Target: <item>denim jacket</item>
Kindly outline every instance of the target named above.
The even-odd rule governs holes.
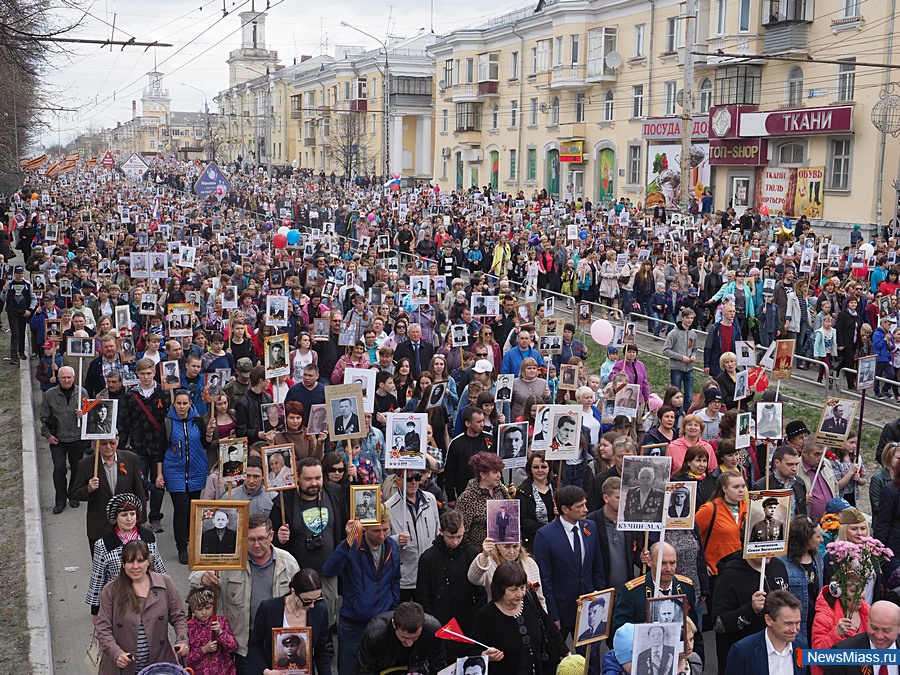
[[[790,592],[800,600],[802,608],[800,633],[805,639],[808,634],[809,599],[806,575],[802,566],[794,562],[787,556],[780,556],[777,558],[783,562],[787,571],[789,587]],[[818,575],[818,587],[816,593],[816,598],[823,587],[824,571],[824,561],[821,553],[817,550],[813,555],[813,559]]]

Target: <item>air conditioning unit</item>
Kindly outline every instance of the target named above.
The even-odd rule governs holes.
[[[441,152],[441,156],[446,158],[451,156],[451,152],[450,148],[442,148]]]

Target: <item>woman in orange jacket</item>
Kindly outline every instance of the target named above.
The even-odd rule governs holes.
[[[744,501],[745,483],[743,476],[737,472],[726,471],[720,475],[710,499],[698,509],[696,516],[696,524],[699,530],[710,581],[710,594],[712,594],[717,573],[718,562],[725,556],[741,549],[741,532],[747,513],[747,506]]]

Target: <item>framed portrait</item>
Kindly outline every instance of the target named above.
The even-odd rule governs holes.
[[[636,384],[629,384],[620,388],[615,395],[615,405],[614,416],[623,415],[632,419],[637,418],[637,411],[640,398],[640,385]]]
[[[680,595],[660,596],[651,598],[647,598],[647,623],[666,624],[682,624],[682,633],[686,625],[686,620],[688,615],[687,606],[687,595]]]
[[[857,401],[835,398],[827,398],[824,403],[819,423],[814,436],[817,443],[830,447],[839,447],[846,441],[850,433],[858,405]]]
[[[283,403],[269,403],[260,406],[262,418],[263,431],[267,432],[272,431],[283,432],[285,429],[285,415]]]
[[[436,294],[441,293],[445,293],[447,290],[447,278],[444,276],[436,276],[433,280],[433,289]]]
[[[59,280],[59,293],[60,297],[65,298],[72,298],[72,280],[67,277],[61,277]]]
[[[516,315],[519,320],[520,325],[530,324],[534,324],[534,315],[532,305],[526,302],[524,303],[519,303],[515,305],[515,309]]]
[[[749,375],[749,371],[745,369],[737,372],[735,378],[735,384],[733,400],[740,401],[749,396],[749,386],[748,381]]]
[[[666,491],[668,495],[668,505],[665,524],[665,529],[693,529],[694,523],[696,500],[696,481],[687,481],[679,482],[670,482],[666,484]]]
[[[741,412],[737,414],[736,427],[735,448],[738,449],[748,448],[751,443],[750,426],[751,412]]]
[[[625,323],[622,338],[622,345],[630,345],[635,344],[636,334],[636,324],[632,322]]]
[[[33,290],[37,293],[42,293],[46,292],[47,288],[46,283],[47,285],[45,274],[35,274],[31,276],[31,281]]]
[[[350,488],[350,511],[351,519],[359,520],[363,526],[372,525],[378,525],[380,521],[378,509],[381,504],[381,485],[352,485]]]
[[[523,421],[498,425],[498,454],[507,469],[524,467],[527,463],[528,429],[528,423]]]
[[[531,446],[531,451],[547,451],[551,440],[550,421],[551,413],[549,405],[541,405],[538,408],[532,433]]]
[[[578,303],[578,326],[590,326],[592,322],[591,317],[592,315],[590,303],[586,302]]]
[[[511,401],[512,393],[515,379],[515,375],[511,374],[498,374],[496,381],[496,392],[495,402],[498,403]]]
[[[284,285],[284,275],[283,270],[279,267],[273,267],[269,269],[268,274],[269,287],[272,289],[282,288]]]
[[[856,391],[863,391],[874,387],[875,383],[876,374],[877,355],[872,355],[857,358],[857,376]]]
[[[578,365],[561,364],[560,369],[561,370],[559,382],[559,388],[565,390],[573,390],[577,389]]]
[[[786,555],[787,551],[793,490],[774,490],[749,492],[749,505],[745,522],[744,543],[744,558],[756,558]]]
[[[193,331],[192,306],[188,303],[174,303],[167,306],[167,325],[168,337],[172,338],[185,337],[192,337]]]
[[[190,305],[192,312],[199,313],[202,305],[202,294],[196,290],[192,290],[185,293],[185,299],[187,304]]]
[[[341,322],[338,340],[339,347],[340,346],[353,348],[359,335],[359,321],[351,319],[350,320]]]
[[[657,675],[677,675],[678,669],[678,658],[681,651],[681,633],[683,628],[683,624],[673,623],[647,623],[634,625],[633,659],[632,664],[634,673],[657,673]],[[654,653],[660,653],[658,668],[654,666]]]
[[[272,335],[265,337],[265,359],[266,379],[272,379],[282,376],[286,376],[290,374],[289,350],[289,336],[286,332],[281,334]]]
[[[480,294],[472,294],[472,313],[473,317],[487,317],[498,316],[500,312],[500,298],[497,296],[491,296]]]
[[[145,316],[152,316],[158,313],[158,296],[153,293],[142,293],[140,297],[139,306],[139,314]]]
[[[288,324],[288,312],[289,298],[286,296],[278,296],[269,294],[266,299],[266,323],[271,326],[280,327],[286,327]]]
[[[312,643],[312,628],[308,626],[302,627],[272,627],[272,670],[290,675],[312,675],[313,670]]]
[[[783,380],[788,379],[792,376],[793,360],[796,342],[793,338],[775,341],[775,348],[773,366],[771,372],[771,380]]]
[[[426,410],[431,410],[441,407],[447,390],[447,383],[442,381],[432,383],[425,392],[424,396],[427,402],[426,405]]]
[[[669,443],[659,443],[655,444],[649,444],[641,445],[639,449],[639,454],[642,456],[652,456],[656,457],[665,455]]]
[[[468,327],[464,324],[453,324],[451,327],[451,346],[454,348],[464,348],[468,346],[469,340]]]
[[[457,658],[455,668],[451,670],[454,666],[449,666],[440,672],[446,675],[487,675],[488,671],[488,657],[483,655],[475,655],[473,656],[465,656]]]
[[[562,347],[562,336],[556,335],[544,335],[539,337],[539,351],[543,354],[554,354],[561,353]]]
[[[615,589],[611,588],[580,596],[577,601],[576,629],[573,636],[575,646],[578,647],[608,638],[614,604]]]
[[[387,413],[385,449],[385,469],[413,469],[422,470],[426,469],[425,451],[427,439],[428,413]]]
[[[250,501],[191,500],[190,516],[189,570],[242,570],[246,568],[248,523],[250,514]]]
[[[362,388],[358,382],[349,384],[335,385],[325,387],[329,434],[332,440],[347,440],[366,436],[368,432],[365,421]]]
[[[147,252],[130,252],[130,276],[133,278],[149,278],[150,274],[149,255]]]
[[[61,327],[61,319],[44,319],[45,337],[46,341],[57,344],[61,341],[62,334]]]
[[[761,402],[755,406],[756,415],[755,424],[756,433],[755,436],[758,441],[768,440],[771,441],[783,439],[783,411],[781,402]]]
[[[414,275],[410,277],[409,289],[410,287],[410,302],[414,305],[425,305],[429,304],[429,293],[431,284],[429,275]]]
[[[363,410],[367,413],[374,413],[374,408],[377,371],[375,369],[353,368],[346,368],[344,374],[344,380],[343,384],[359,383],[362,388],[363,402]]]
[[[181,384],[180,375],[180,363],[176,360],[171,361],[160,361],[158,365],[161,386],[163,390],[170,390],[178,388]]]
[[[266,446],[262,448],[265,469],[263,473],[266,491],[277,491],[293,489],[298,483],[292,443],[282,445]]]
[[[166,252],[150,252],[150,278],[159,279],[166,279],[168,276],[168,256]]]
[[[752,341],[737,341],[735,345],[738,366],[753,367],[756,365],[755,356],[755,343]]]
[[[543,304],[544,308],[544,317],[550,317],[554,315],[555,305],[555,299],[551,296],[545,299]]]
[[[309,416],[306,432],[309,436],[315,436],[328,431],[328,419],[327,406],[324,404],[315,404],[310,407]]]
[[[95,338],[67,337],[66,352],[68,356],[80,358],[95,358]]]
[[[315,342],[328,341],[330,334],[329,318],[318,318],[313,320],[312,340]]]
[[[486,503],[487,525],[487,537],[491,539],[496,543],[517,543],[521,542],[520,523],[520,501],[516,499],[489,500]]]
[[[245,476],[245,468],[249,450],[248,438],[232,438],[221,441],[219,445],[220,473],[219,482],[225,485],[239,485],[243,483]]]
[[[117,426],[118,400],[112,399],[97,399],[83,403],[81,423],[81,440],[114,439],[117,435]]]
[[[195,264],[196,248],[192,246],[180,246],[179,251],[179,266],[193,268]]]
[[[669,481],[672,460],[671,456],[626,456],[623,462],[621,495],[617,517],[617,529],[625,531],[663,530],[665,522],[665,509],[667,502],[666,486]]]
[[[238,308],[238,294],[236,286],[226,286],[221,290],[222,308],[228,310],[233,310]]]
[[[124,362],[135,361],[137,352],[134,338],[130,332],[123,332],[122,336],[119,339],[119,359]]]
[[[547,461],[558,460],[576,460],[580,455],[580,449],[582,410],[582,405],[552,405],[550,409],[550,424],[551,438],[547,447],[546,454]]]
[[[220,396],[222,393],[222,388],[224,384],[222,377],[219,371],[206,374],[205,389],[210,399]]]

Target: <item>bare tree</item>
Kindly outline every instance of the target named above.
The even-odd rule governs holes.
[[[375,136],[367,133],[365,115],[361,113],[337,111],[332,117],[329,136],[323,138],[323,147],[333,158],[346,176],[355,174],[365,173],[369,164],[373,160],[371,146]]]

